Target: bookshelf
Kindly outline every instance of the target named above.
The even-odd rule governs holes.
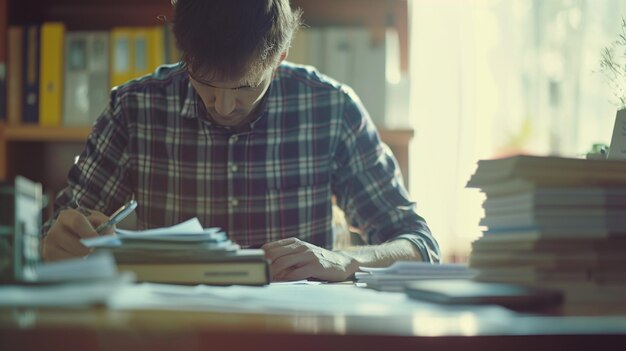
[[[145,26],[163,24],[161,17],[170,18],[172,13],[170,0],[0,0],[0,62],[6,62],[7,28],[11,25],[20,25],[32,22],[63,21],[68,31],[81,30],[109,30],[115,26]],[[19,173],[42,183],[51,195],[63,187],[63,181],[75,154],[79,153],[91,127],[76,127],[42,128],[35,125],[8,125],[0,121],[0,181],[10,180]],[[408,71],[408,39],[407,0],[292,0],[292,5],[303,9],[305,22],[311,26],[339,26],[362,25],[370,29],[370,34],[374,39],[384,37],[386,28],[393,26],[397,29],[400,42],[401,62],[401,70]],[[408,179],[408,145],[413,135],[413,131],[408,129],[390,130],[381,129],[381,137],[392,148],[399,162],[406,181]]]

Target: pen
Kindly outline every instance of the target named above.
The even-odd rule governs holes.
[[[99,234],[108,227],[110,227],[118,223],[125,218],[137,207],[137,203],[135,200],[131,200],[126,204],[121,207],[111,216],[109,220],[103,223],[94,230]]]

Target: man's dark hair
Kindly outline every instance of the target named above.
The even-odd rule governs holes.
[[[207,79],[239,79],[245,76],[257,77],[279,61],[280,55],[288,49],[293,35],[302,24],[300,10],[292,10],[288,0],[171,0],[174,6],[173,31],[178,47],[182,53],[182,60],[193,73]]]

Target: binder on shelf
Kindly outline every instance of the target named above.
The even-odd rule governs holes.
[[[23,80],[22,123],[38,123],[39,119],[39,67],[40,53],[40,26],[36,24],[31,24],[26,26],[24,35],[23,48]]]
[[[65,82],[64,105],[64,114],[63,125],[68,126],[87,126],[92,124],[105,108],[108,101],[109,91],[109,33],[105,31],[78,31],[67,33],[65,40]]]
[[[134,78],[143,76],[152,73],[157,67],[165,62],[165,57],[163,31],[161,26],[155,26],[151,27],[139,27],[132,30],[133,35],[135,63],[133,73]]]
[[[370,29],[363,26],[328,26],[320,28],[307,28],[299,31],[296,35],[289,51],[288,60],[296,63],[315,66],[318,70],[339,82],[349,86],[353,89],[366,107],[374,122],[380,126],[388,124],[386,120],[387,102],[387,78],[386,74],[387,58],[390,48],[386,37],[374,40]]]
[[[167,61],[165,59],[166,55],[164,45],[165,40],[163,36],[163,32],[161,26],[155,26],[148,29],[149,35],[148,50],[149,54],[148,59],[149,64],[148,68],[148,72],[144,73],[147,74],[152,73],[158,66],[163,64]]]
[[[389,48],[385,39],[373,40],[371,31],[367,28],[356,28],[350,29],[351,41],[353,41],[354,53],[352,59],[354,66],[354,75],[350,84],[363,103],[370,115],[373,121],[379,126],[383,126],[387,124],[386,108],[387,106],[387,93],[386,58]]]
[[[323,29],[324,41],[324,46],[323,50],[324,54],[324,73],[341,83],[352,86],[352,82],[354,77],[354,67],[355,61],[353,61],[355,52],[354,47],[354,43],[347,28],[332,26]]]
[[[39,125],[42,127],[57,127],[61,126],[63,107],[63,81],[64,41],[65,27],[63,23],[57,22],[45,22],[41,28],[40,88],[39,89],[40,98],[39,113]]]
[[[153,34],[150,28],[141,27],[132,29],[132,40],[133,46],[130,51],[134,51],[134,63],[132,71],[133,78],[135,78],[151,73],[151,64],[153,40]]]
[[[7,86],[6,75],[6,62],[0,62],[0,121],[6,121],[7,103],[7,89],[6,84]]]
[[[7,47],[8,47],[7,68],[7,123],[10,125],[17,125],[21,123],[22,114],[23,78],[22,74],[24,63],[23,49],[24,33],[24,26],[12,26],[8,28]]]
[[[134,56],[132,33],[132,29],[128,27],[116,27],[111,30],[110,39],[111,81],[110,85],[113,87],[124,83],[133,78]]]
[[[170,25],[167,24],[161,27],[162,32],[162,36],[164,57],[164,63],[178,63],[181,59],[181,53],[178,49],[176,44],[176,40]]]

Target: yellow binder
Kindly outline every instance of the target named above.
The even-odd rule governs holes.
[[[155,26],[151,28],[150,63],[151,71],[157,70],[155,69],[166,62],[165,55],[165,39],[163,36],[163,31],[161,26]]]
[[[41,28],[40,79],[39,92],[40,96],[39,115],[39,125],[42,127],[57,127],[61,125],[62,118],[63,94],[64,35],[65,29],[63,23],[57,22],[45,22]]]

